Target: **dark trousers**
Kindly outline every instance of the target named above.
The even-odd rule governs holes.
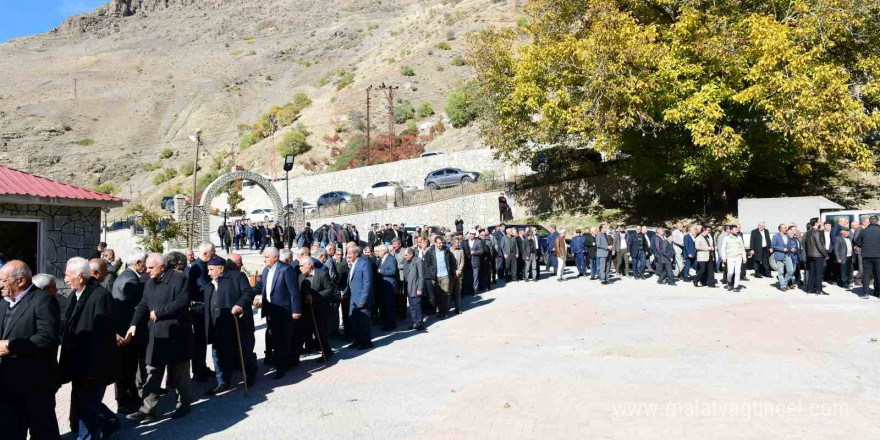
[[[632,255],[633,263],[632,261],[634,276],[642,277],[646,268],[646,255],[643,251],[639,251]]]
[[[144,398],[143,405],[139,411],[148,414],[153,414],[158,403],[161,384],[164,377],[167,371],[168,378],[167,382],[169,387],[173,387],[176,391],[178,396],[177,408],[189,407],[193,400],[192,393],[192,382],[189,374],[190,366],[190,360],[185,360],[164,366],[147,366],[147,377],[144,387]]]
[[[369,308],[353,307],[349,319],[354,334],[355,342],[359,345],[371,345],[370,313]]]
[[[513,281],[517,279],[518,265],[519,258],[512,256],[505,260],[506,266],[506,273],[508,281]]]
[[[438,307],[440,316],[447,316],[449,309],[451,288],[455,286],[452,285],[452,278],[448,276],[444,276],[442,277],[438,277],[434,282],[434,288],[437,308]]]
[[[843,287],[845,287],[851,283],[852,283],[852,267],[853,257],[841,257],[842,262],[838,264],[839,282],[838,284]]]
[[[870,286],[873,280],[873,294],[876,296],[880,295],[880,258],[872,257],[866,257],[862,256],[862,265],[861,272],[862,270],[863,295],[866,295],[870,293]]]
[[[818,293],[822,291],[822,279],[824,271],[825,261],[824,257],[809,257],[807,269],[808,271],[808,276],[806,290],[809,293]]]
[[[471,269],[472,281],[472,289],[473,287],[472,293],[477,294],[480,290],[481,268],[479,263],[474,264],[472,259],[471,265],[472,271]],[[412,301],[409,302],[412,304]]]
[[[625,254],[627,253],[622,251],[615,254],[614,258],[615,270],[620,277],[628,275],[630,268],[630,264],[629,257]]]
[[[695,282],[701,282],[707,286],[711,286],[715,284],[714,273],[714,261],[709,261],[702,262],[704,261],[697,262],[697,266],[698,272],[695,278]]]
[[[696,266],[696,262],[694,258],[689,258],[686,256],[684,256],[684,267],[682,275],[683,280],[687,281],[691,281],[690,276],[690,270]]]
[[[412,321],[412,325],[415,326],[422,322],[423,316],[421,310],[421,296],[413,294],[408,297],[409,301],[409,309],[410,317]]]
[[[554,254],[552,250],[548,250],[548,252],[546,260],[546,265],[547,269],[552,271],[555,274],[557,271],[557,258],[555,254]]]
[[[474,295],[476,291],[474,287],[477,279],[474,275],[474,271],[470,260],[466,260],[464,265],[463,276],[462,295]]]
[[[674,282],[674,276],[673,272],[672,263],[666,259],[662,261],[658,261],[659,268],[658,273],[659,282]]]
[[[240,248],[241,236],[239,235],[235,235],[233,238],[233,243],[236,250],[239,250]]]
[[[351,340],[354,336],[354,331],[351,325],[350,316],[350,307],[351,305],[349,296],[344,296],[340,303],[342,323],[343,325],[343,331],[345,338]]]
[[[146,345],[142,343],[131,343],[120,348],[121,354],[119,377],[114,385],[115,391],[115,398],[118,405],[131,408],[136,408],[140,406],[141,402],[139,391],[146,379],[146,366],[145,362],[146,350]]]
[[[77,380],[72,383],[71,406],[76,408],[78,419],[79,417],[79,435],[82,436],[87,432],[91,434],[91,438],[102,438],[102,431],[115,431],[119,429],[120,423],[114,414],[102,401],[107,386],[86,386]]]
[[[4,439],[15,440],[26,440],[29,429],[31,438],[35,440],[56,440],[60,438],[58,425],[55,410],[55,392],[42,392],[12,393],[0,388],[0,434]]]
[[[270,310],[267,317],[267,328],[271,335],[272,349],[274,356],[274,364],[277,372],[284,372],[289,368],[291,359],[291,348],[292,342],[293,320],[291,314],[284,308],[269,304]],[[268,306],[264,304],[264,308]]]
[[[292,354],[294,356],[292,363],[297,365],[300,351],[298,350],[305,342],[314,340],[317,345],[315,348],[321,350],[324,356],[328,356],[332,355],[332,350],[330,345],[327,331],[329,316],[331,308],[330,304],[324,303],[313,304],[309,305],[304,303],[304,312],[300,318],[294,321],[294,327],[297,332],[298,337],[294,343],[295,347]]]
[[[237,341],[224,341],[220,344],[214,343],[211,351],[217,383],[229,385],[234,371],[240,369],[242,363],[239,355]],[[257,364],[256,355],[254,351],[255,339],[253,333],[243,333],[241,336],[241,348],[244,359],[245,372],[246,378],[251,378],[256,377],[257,371]]]
[[[207,354],[207,338],[205,328],[204,309],[204,305],[193,308],[191,315],[192,315],[194,336],[194,340],[192,366],[193,375],[201,375],[207,368],[206,358]]]
[[[380,316],[384,328],[396,328],[395,298],[397,285],[385,282],[384,282],[380,289],[381,297],[379,298],[380,304]]]
[[[579,252],[574,255],[575,262],[575,266],[578,272],[578,276],[584,276],[587,272],[587,267],[586,258],[583,252]]]
[[[503,276],[504,259],[503,256],[496,254],[493,258],[493,262],[490,264],[491,282],[494,283],[498,280],[497,279]]]
[[[395,315],[398,320],[402,320],[406,318],[407,314],[407,302],[404,283],[399,283],[397,286],[394,297],[395,309]],[[403,278],[401,275],[401,279]]]
[[[771,277],[769,258],[769,248],[763,248],[753,256],[753,267],[755,272],[755,276]]]

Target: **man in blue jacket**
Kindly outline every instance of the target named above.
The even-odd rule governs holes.
[[[395,302],[395,296],[399,282],[399,271],[396,258],[392,256],[388,253],[388,248],[384,244],[375,247],[375,252],[379,260],[378,267],[378,271],[381,276],[378,287],[376,291],[378,297],[380,318],[383,324],[382,331],[390,331],[396,329]]]
[[[302,307],[298,284],[294,269],[289,265],[280,261],[278,247],[267,247],[263,253],[264,261],[266,266],[263,271],[261,295],[262,299],[261,303],[267,320],[267,325],[271,335],[274,354],[276,371],[273,379],[279,379],[285,376],[287,369],[291,366],[296,367],[299,363],[299,347],[291,345],[295,322],[300,319],[302,312]]]
[[[585,250],[585,239],[580,229],[577,229],[575,235],[571,238],[570,249],[574,257],[575,266],[578,272],[578,277],[584,276],[586,272]]]
[[[795,260],[798,249],[796,242],[789,237],[788,230],[788,225],[783,223],[778,226],[778,233],[773,236],[771,240],[771,248],[773,249],[772,258],[776,261],[777,267],[778,289],[782,292],[794,287],[788,287],[793,276]]]
[[[347,251],[347,259],[350,265],[348,285],[344,293],[350,297],[349,321],[353,331],[355,340],[349,347],[361,350],[373,348],[370,331],[370,312],[373,302],[371,294],[373,285],[373,272],[371,263],[361,255],[361,248],[357,246],[350,246]]]
[[[682,274],[682,278],[685,282],[690,281],[690,269],[695,266],[696,252],[695,241],[695,237],[697,233],[697,228],[694,226],[690,226],[689,231],[684,237],[683,257],[684,261],[684,270]]]
[[[559,235],[556,229],[556,225],[550,225],[548,226],[550,233],[545,241],[546,245],[546,249],[543,251],[546,256],[545,262],[547,270],[551,270],[555,274],[557,265],[556,257],[554,253],[555,243],[558,236]]]

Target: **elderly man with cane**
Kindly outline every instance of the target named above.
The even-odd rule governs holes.
[[[257,376],[257,362],[254,350],[255,341],[254,334],[255,329],[251,306],[255,293],[244,274],[239,271],[226,270],[226,261],[219,257],[213,257],[208,263],[208,272],[211,280],[205,287],[205,325],[208,343],[212,344],[212,356],[217,383],[213,389],[207,391],[207,395],[213,395],[229,390],[233,371],[238,368],[244,368],[246,390],[255,383]]]
[[[334,354],[330,346],[326,330],[331,308],[331,301],[335,294],[335,287],[330,278],[326,269],[316,268],[310,256],[300,256],[299,261],[299,268],[300,272],[298,282],[303,301],[312,316],[311,321],[323,356],[317,362],[327,362]],[[306,336],[306,331],[301,334]]]

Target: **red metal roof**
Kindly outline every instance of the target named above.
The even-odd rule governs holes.
[[[54,198],[62,198],[84,200],[90,200],[110,202],[123,202],[127,200],[72,185],[59,182],[51,179],[38,176],[5,166],[0,164],[0,195],[17,195]]]

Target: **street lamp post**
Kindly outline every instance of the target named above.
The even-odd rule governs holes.
[[[108,230],[107,223],[107,217],[110,211],[110,209],[109,208],[105,208],[103,209],[104,217],[104,240],[103,240],[106,244],[107,240],[107,234]]]
[[[285,158],[284,168],[283,168],[286,174],[285,180],[286,188],[286,204],[284,212],[285,218],[285,243],[290,243],[290,234],[289,230],[290,226],[290,221],[289,217],[291,206],[290,208],[289,191],[289,172],[293,167],[295,155],[291,154],[287,154]]]
[[[197,184],[198,162],[200,147],[202,143],[200,136],[202,129],[197,129],[194,135],[189,136],[191,140],[196,143],[196,151],[194,159],[193,174],[193,184],[191,202],[191,211],[190,228],[188,240],[189,250],[193,250],[194,235],[195,215],[196,198]]]

